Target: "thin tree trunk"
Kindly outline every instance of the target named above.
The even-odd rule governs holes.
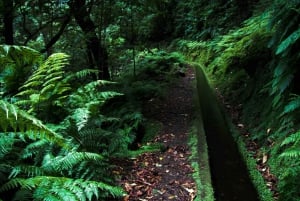
[[[108,54],[106,49],[103,45],[102,47],[101,41],[97,35],[96,32],[96,28],[94,23],[91,18],[90,14],[87,9],[85,0],[75,0],[70,4],[71,6],[72,13],[77,23],[85,34],[85,36],[87,47],[87,52],[90,65],[99,69],[100,71],[98,78],[99,79],[109,80],[110,78],[108,66]]]
[[[50,50],[53,45],[57,42],[63,33],[65,29],[69,23],[71,19],[71,17],[67,15],[65,18],[65,20],[63,21],[61,26],[59,30],[51,39],[46,45],[45,48],[40,51],[42,53],[44,53]]]
[[[5,44],[12,45],[14,44],[13,27],[13,1],[11,0],[3,0],[4,9],[3,14],[4,32],[3,34],[5,39]]]
[[[238,0],[236,1],[239,13],[241,19],[240,20],[242,21],[247,18],[250,17],[250,11],[248,0]]]

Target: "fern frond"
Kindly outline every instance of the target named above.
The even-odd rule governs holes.
[[[9,153],[12,148],[15,141],[15,138],[13,133],[0,133],[0,160],[5,154]]]
[[[11,128],[15,131],[19,130],[22,131],[27,131],[22,134],[24,134],[33,139],[44,139],[56,144],[60,146],[65,148],[69,148],[69,145],[67,140],[65,139],[60,135],[54,132],[42,123],[41,121],[30,115],[24,111],[19,109],[15,106],[14,105],[2,100],[0,100],[0,109],[1,127],[5,133],[9,128]]]
[[[56,76],[58,77],[54,77],[49,79],[45,82],[41,85],[43,86],[47,86],[51,83],[55,84],[57,81],[62,79],[62,76]]]
[[[45,76],[44,78],[45,80],[49,80],[55,77],[61,77],[62,78],[64,76],[65,72],[61,70],[59,70],[59,71],[51,73],[51,74]]]
[[[279,77],[283,75],[289,70],[288,66],[287,64],[286,66],[287,62],[281,62],[275,67],[274,72],[274,76],[275,78]]]
[[[34,89],[29,89],[27,90],[19,92],[21,93],[16,94],[16,96],[28,96],[32,94],[38,94],[39,91]],[[25,101],[27,100],[17,100],[19,101],[15,104],[19,104],[19,102]]]
[[[73,89],[71,87],[67,86],[62,86],[60,87],[55,89],[55,94],[62,95],[66,94],[66,92],[69,92]],[[63,99],[69,96],[69,94],[65,96],[59,96],[58,99]]]
[[[50,93],[51,95],[53,91],[53,89],[54,89],[56,84],[50,84],[46,86],[41,89],[40,94],[43,95],[49,91]]]
[[[20,101],[27,100],[30,104],[27,106],[30,106],[29,111],[37,112],[39,114],[42,110],[49,111],[51,108],[51,106],[55,105],[54,101],[57,101],[56,106],[63,105],[58,102],[59,99],[61,102],[66,99],[61,96],[66,97],[66,95],[70,90],[69,84],[63,79],[64,71],[65,66],[68,64],[69,56],[63,53],[56,53],[49,56],[47,60],[39,66],[35,72],[29,78],[18,90],[22,90],[17,94],[20,100]],[[33,93],[36,96],[32,96]],[[48,116],[51,114],[47,114]]]
[[[300,129],[299,131],[295,133],[290,135],[291,136],[286,137],[281,144],[281,146],[283,146],[291,144],[299,143],[300,141]]]
[[[75,165],[85,161],[93,161],[94,163],[98,163],[100,164],[104,162],[104,157],[100,155],[95,153],[83,152],[70,152],[65,156],[58,156],[44,162],[42,167],[46,170],[51,170],[60,171],[72,169]]]
[[[293,80],[294,76],[292,73],[284,72],[286,73],[280,76],[274,77],[274,79],[272,85],[272,90],[271,95],[273,95],[278,92],[278,93],[282,94],[290,85]]]
[[[45,175],[45,171],[41,168],[36,166],[18,165],[13,168],[9,176],[9,178],[14,178],[18,176],[20,174],[24,174],[28,177],[42,176]]]
[[[9,126],[14,124],[12,123],[16,121],[17,121],[18,117],[17,113],[16,115],[16,110],[14,105],[8,103],[8,102],[1,100],[0,101],[0,117],[2,121],[0,125],[4,132],[6,132]],[[16,127],[12,126],[13,129],[16,130]]]
[[[66,79],[68,81],[72,80],[73,79],[77,79],[86,78],[88,76],[93,74],[96,75],[99,73],[99,70],[91,69],[86,69],[79,71],[75,73],[71,73],[73,74],[67,76]]]
[[[13,63],[18,62],[14,59],[17,58],[19,58],[17,57],[24,59],[24,63],[37,63],[42,62],[42,57],[41,53],[31,48],[24,46],[4,45],[0,45],[0,61],[1,67],[5,66],[5,64],[9,63]]]
[[[296,110],[300,109],[300,96],[297,96],[295,97],[286,105],[282,114],[283,115],[290,113]]]
[[[298,158],[299,160],[300,156],[300,149],[298,148],[299,149],[295,148],[291,148],[286,150],[281,154],[280,153],[280,157],[283,158],[290,159],[290,160]]]
[[[39,150],[45,150],[45,149],[49,144],[50,143],[46,140],[42,139],[43,140],[34,141],[36,142],[31,143],[24,148],[20,155],[21,160],[22,159],[25,159],[33,157],[33,155],[37,154],[41,151]]]
[[[103,99],[103,101],[105,101],[114,97],[118,96],[122,96],[123,94],[117,92],[111,91],[106,91],[98,93],[98,97]]]
[[[299,40],[300,36],[300,28],[298,29],[291,34],[284,40],[280,43],[276,51],[276,55],[278,55],[284,52],[288,48],[292,45],[298,40]]]
[[[100,182],[92,181],[88,181],[80,179],[73,179],[62,177],[40,176],[35,177],[26,179],[16,178],[11,180],[5,184],[1,186],[0,191],[1,192],[7,191],[19,187],[34,191],[34,198],[38,200],[45,200],[52,198],[54,195],[62,200],[66,200],[67,197],[72,201],[78,200],[82,200],[86,199],[91,201],[94,195],[96,198],[103,197],[103,193],[110,195],[114,197],[121,197],[124,192],[120,187],[114,187],[104,183]]]
[[[43,58],[41,54],[35,50],[22,46],[16,46],[0,45],[0,76],[2,77],[3,83],[2,91],[12,95],[14,95],[18,89],[26,80],[30,75],[35,66],[41,64]]]
[[[38,80],[32,79],[31,79],[24,84],[24,85],[20,87],[20,91],[22,89],[28,88],[29,89],[36,89],[36,87],[40,86],[43,82],[43,81],[41,78],[42,78],[45,76],[40,76],[42,77],[40,78],[35,78]]]
[[[90,111],[86,108],[79,108],[75,110],[73,115],[72,116],[72,117],[75,121],[76,123],[77,129],[79,132],[82,128],[86,127],[85,126],[88,122],[90,115]]]
[[[17,191],[14,196],[12,200],[13,201],[32,201],[33,199],[32,192],[29,190],[25,189],[21,189]]]

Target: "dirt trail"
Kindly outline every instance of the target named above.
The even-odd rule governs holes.
[[[180,78],[180,80],[168,90],[168,94],[164,100],[152,100],[147,103],[144,112],[146,118],[153,119],[161,122],[163,126],[154,141],[163,143],[166,148],[163,152],[149,153],[145,153],[134,160],[132,166],[127,171],[120,182],[129,195],[123,199],[133,201],[137,200],[142,201],[172,200],[179,201],[189,201],[193,200],[196,192],[196,187],[191,175],[193,171],[188,160],[190,155],[190,151],[187,145],[189,132],[193,116],[193,103],[192,99],[193,93],[192,82],[194,79],[194,70],[188,69],[185,77]]]

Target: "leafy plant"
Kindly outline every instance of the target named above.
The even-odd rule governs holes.
[[[184,56],[177,52],[173,52],[169,53],[165,51],[157,49],[152,49],[141,53],[137,57],[136,74],[128,73],[129,72],[134,72],[127,70],[121,78],[120,82],[124,83],[124,93],[136,99],[145,100],[150,99],[154,97],[162,97],[164,92],[163,89],[174,80],[176,79],[177,75],[181,73],[184,74],[185,68]]]
[[[11,104],[4,100],[0,100],[0,116],[1,120],[0,131],[0,173],[1,177],[0,184],[0,198],[10,199],[7,195],[13,199],[56,200],[68,199],[73,200],[103,200],[109,197],[120,197],[123,193],[122,189],[113,186],[113,176],[110,172],[111,166],[108,162],[114,153],[119,153],[125,150],[127,138],[115,128],[109,130],[102,124],[119,120],[115,118],[108,118],[101,114],[101,108],[108,99],[122,94],[111,91],[102,91],[101,86],[112,83],[99,80],[85,84],[77,89],[75,84],[72,88],[70,83],[73,78],[79,79],[97,73],[93,70],[84,70],[67,76],[64,68],[68,64],[69,56],[62,53],[52,54],[46,61],[35,64],[32,75],[21,85],[19,93],[15,96],[17,101]],[[53,121],[56,115],[57,109],[64,110],[65,114]],[[43,124],[39,117],[48,123],[53,122],[58,124]],[[15,103],[22,107],[25,111],[19,108]],[[7,60],[5,55],[0,59]],[[62,118],[65,121],[59,122]]]
[[[63,69],[68,63],[69,56],[65,54],[61,53],[57,53],[50,56],[44,63],[40,65],[24,84],[20,88],[21,91],[16,95],[21,99],[15,104],[21,105],[28,110],[29,113],[37,115],[40,119],[46,119],[52,115],[56,112],[58,112],[58,107],[61,111],[68,96],[67,96],[70,92],[71,88],[64,78],[65,72]]]
[[[23,85],[26,80],[31,74],[31,73],[36,67],[38,65],[42,62],[43,58],[41,54],[35,50],[28,47],[22,46],[18,46],[0,45],[0,81],[1,85],[0,90],[2,96],[12,96],[18,93],[18,89]]]
[[[85,151],[81,151],[80,145],[72,138],[65,138],[43,124],[38,120],[32,116],[5,101],[1,101],[0,115],[3,123],[0,141],[1,161],[0,167],[8,167],[11,171],[9,177],[5,174],[9,173],[0,169],[0,173],[5,175],[6,179],[1,181],[0,194],[16,189],[16,191],[21,190],[31,194],[32,198],[37,200],[50,199],[64,199],[67,197],[71,200],[85,199],[90,200],[94,197],[101,199],[110,196],[121,196],[123,193],[120,188],[111,186],[111,184],[99,181],[99,176],[102,175],[104,181],[112,182],[104,177],[103,170],[108,167],[106,160],[102,155],[95,153]],[[17,160],[14,162],[6,162],[7,159],[11,160],[13,156]],[[23,150],[20,155],[12,154],[18,150]],[[14,132],[7,132],[13,128]],[[20,192],[15,195],[23,195]]]
[[[285,138],[281,144],[281,145],[284,149],[284,150],[280,155],[280,160],[279,167],[278,167],[281,171],[280,175],[279,176],[280,179],[279,184],[281,194],[280,199],[281,200],[294,201],[299,200],[299,192],[298,190],[300,187],[299,183],[297,181],[300,177],[300,167],[299,169],[300,161],[300,131],[298,131],[294,133]]]
[[[287,4],[280,2],[278,6],[275,10],[276,13],[270,23],[270,27],[275,28],[275,33],[270,42],[269,45],[271,47],[275,50],[275,57],[273,61],[274,70],[273,77],[270,83],[271,87],[271,95],[275,95],[274,101],[276,100],[291,86],[294,79],[294,75],[297,71],[297,66],[299,59],[299,55],[296,53],[299,49],[299,43],[300,33],[298,25],[300,21],[300,15],[299,11],[300,7],[300,2],[294,1]],[[275,105],[277,105],[275,101]]]

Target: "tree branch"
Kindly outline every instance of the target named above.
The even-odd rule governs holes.
[[[36,30],[29,35],[28,36],[26,40],[26,41],[22,44],[26,46],[28,42],[32,39],[44,29],[46,28],[52,23],[56,20],[63,19],[65,19],[69,16],[65,16],[61,17],[57,17],[52,19],[41,26]]]
[[[60,29],[48,43],[49,44],[46,44],[45,48],[40,51],[42,53],[44,53],[50,49],[59,39],[63,33],[65,29],[69,23],[71,19],[71,16],[69,15],[67,15],[60,28]]]

